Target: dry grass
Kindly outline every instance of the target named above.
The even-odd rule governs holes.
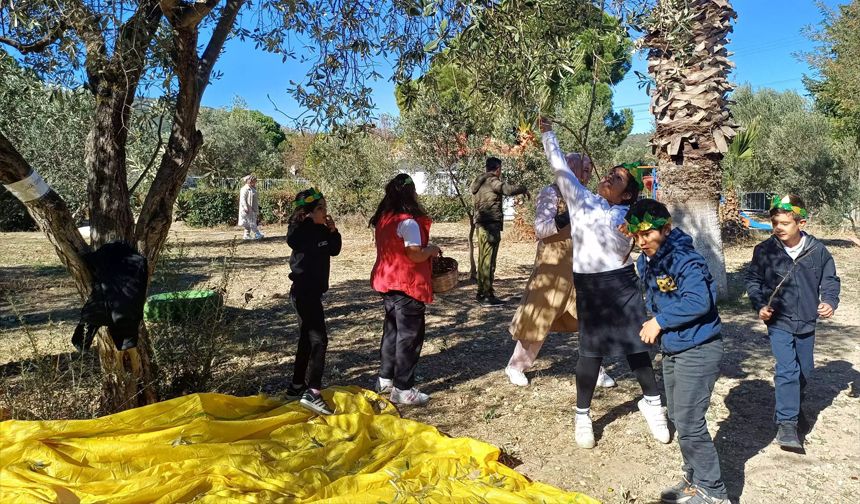
[[[510,386],[502,371],[513,345],[506,330],[516,304],[514,299],[501,309],[483,309],[474,304],[475,285],[463,280],[459,288],[440,296],[428,311],[428,333],[419,367],[420,386],[434,396],[428,407],[402,410],[403,415],[432,424],[451,435],[475,437],[502,447],[506,461],[531,478],[586,493],[608,502],[655,502],[661,488],[675,482],[679,475],[680,457],[677,444],[659,445],[651,439],[635,405],[638,387],[622,361],[608,362],[608,369],[619,381],[618,388],[598,392],[592,405],[599,445],[589,452],[574,447],[571,413],[575,391],[576,337],[553,334],[544,348],[528,389]],[[819,325],[815,379],[808,392],[808,411],[816,420],[804,457],[784,452],[772,446],[772,361],[762,325],[756,322],[743,296],[739,272],[752,255],[753,241],[726,250],[732,293],[722,306],[727,352],[709,414],[709,424],[717,444],[730,494],[744,502],[844,502],[860,494],[860,371],[860,247],[831,236],[827,245],[835,257],[843,283],[842,303],[836,318]],[[229,343],[231,358],[216,363],[215,383],[218,390],[239,394],[280,393],[289,379],[295,343],[295,318],[287,298],[289,287],[285,228],[269,227],[270,240],[240,243],[234,259],[236,267],[226,299],[243,325]],[[325,374],[327,383],[371,386],[378,364],[377,346],[381,330],[380,299],[370,290],[368,277],[375,255],[370,231],[357,224],[345,228],[343,254],[334,260],[326,311],[331,339]],[[46,241],[37,233],[0,234],[0,284],[5,298],[14,298],[33,336],[56,354],[69,351],[67,337],[74,325],[78,300]],[[192,230],[176,224],[171,239],[185,242],[186,255],[177,266],[184,288],[211,283],[218,272],[218,258],[225,255],[237,229]],[[497,290],[502,297],[517,298],[532,267],[534,244],[504,239],[498,267]],[[28,358],[28,337],[5,301],[0,301],[0,366]],[[468,264],[465,226],[453,224],[434,225],[434,238],[462,267]],[[241,382],[228,379],[238,367],[249,370]],[[245,294],[253,296],[245,306]]]

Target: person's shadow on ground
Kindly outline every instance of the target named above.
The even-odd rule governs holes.
[[[723,478],[733,502],[738,502],[743,493],[745,482],[745,467],[748,461],[770,444],[774,440],[777,429],[773,418],[775,402],[773,386],[770,381],[756,379],[743,381],[733,388],[724,399],[730,415],[720,423],[715,442],[720,459]],[[850,388],[851,397],[860,397],[860,373],[847,361],[830,361],[824,366],[816,368],[806,390],[806,396],[802,408],[809,424],[809,429],[813,430],[821,412],[830,407],[841,391]]]

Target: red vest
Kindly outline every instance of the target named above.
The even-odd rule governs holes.
[[[425,303],[431,303],[433,299],[432,291],[431,266],[431,259],[420,263],[415,263],[407,257],[403,239],[397,233],[397,226],[404,220],[413,218],[419,225],[421,233],[421,241],[422,247],[427,246],[429,242],[429,232],[432,221],[427,217],[421,217],[415,218],[408,214],[398,214],[386,213],[380,216],[375,228],[375,239],[377,251],[377,258],[371,274],[371,285],[374,290],[381,293],[393,291],[400,291],[415,299]]]

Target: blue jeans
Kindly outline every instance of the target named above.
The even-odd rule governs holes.
[[[815,331],[796,335],[778,328],[768,328],[772,351],[776,361],[774,378],[775,392],[775,419],[777,423],[797,423],[800,412],[801,397],[814,368],[813,351],[815,336]]]
[[[709,496],[717,498],[726,498],[726,488],[722,480],[718,455],[708,430],[705,416],[708,409],[714,386],[720,372],[719,367],[724,351],[722,338],[718,337],[712,340],[676,354],[664,354],[662,366],[667,403],[668,416],[675,426],[683,461],[683,470],[688,481],[702,488]]]

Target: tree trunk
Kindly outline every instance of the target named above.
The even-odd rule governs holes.
[[[89,132],[86,161],[89,175],[88,185],[91,237],[92,246],[96,248],[106,243],[119,240],[134,245],[134,221],[129,199],[126,163],[126,148],[131,107],[137,85],[135,80],[128,89],[124,84],[102,82],[102,89],[96,89],[96,108],[93,126]],[[125,351],[117,350],[106,328],[98,332],[98,349],[103,379],[102,407],[106,411],[113,412],[157,402],[157,398],[151,361],[151,344],[144,323],[139,327],[138,348]],[[150,263],[150,274],[153,267]]]
[[[659,189],[658,199],[667,205],[672,216],[673,226],[679,227],[693,238],[695,248],[702,254],[714,279],[717,283],[718,297],[725,297],[728,292],[727,277],[719,217],[719,204],[720,170],[718,162],[709,158],[701,158],[694,164],[691,156],[686,158],[684,165],[678,165],[671,161],[660,159],[657,170]]]
[[[474,235],[476,227],[473,214],[469,209],[470,207],[467,203],[460,190],[460,181],[453,169],[453,164],[447,164],[446,168],[452,183],[456,195],[461,205],[466,212],[469,219],[470,226],[469,237],[469,250],[470,268],[469,277],[472,281],[477,278],[477,273],[474,246]]]

